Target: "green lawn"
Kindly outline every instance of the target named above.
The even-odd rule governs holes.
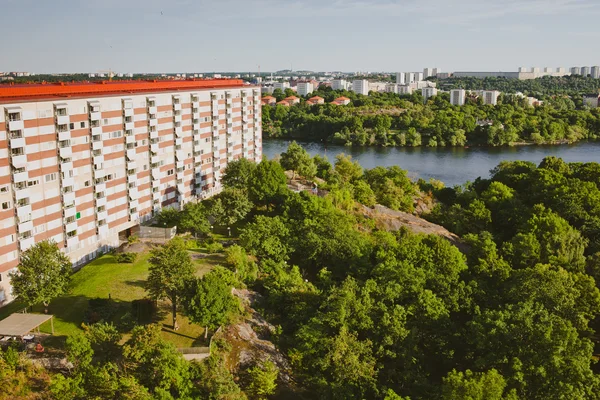
[[[54,315],[55,338],[48,343],[60,345],[65,336],[80,331],[88,305],[88,301],[93,298],[106,298],[111,297],[119,306],[120,312],[113,318],[116,322],[131,309],[131,304],[133,300],[145,298],[146,294],[144,285],[148,275],[149,265],[148,261],[149,253],[138,255],[138,260],[133,264],[117,264],[114,255],[105,255],[91,262],[73,275],[68,294],[56,299],[50,304],[49,313]],[[164,337],[179,347],[190,347],[194,345],[203,345],[203,328],[190,323],[183,315],[177,315],[180,328],[177,332],[172,332],[172,320],[170,312],[170,302],[160,302],[157,323],[162,324]],[[197,267],[196,274],[200,276],[211,270],[214,265],[223,264],[224,254],[215,254],[193,261]],[[0,319],[23,309],[24,305],[17,301],[0,309]],[[41,326],[41,331],[45,333],[51,333],[50,323]],[[35,305],[33,312],[43,313],[43,308]],[[194,253],[199,250],[189,252]]]

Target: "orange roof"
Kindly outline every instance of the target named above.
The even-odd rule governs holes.
[[[283,100],[295,100],[299,99],[298,97],[294,96],[290,96],[288,97],[287,97]]]
[[[80,97],[140,93],[146,92],[169,91],[203,89],[215,88],[236,87],[244,86],[244,81],[240,79],[209,79],[195,80],[163,80],[143,81],[83,82],[67,83],[63,82],[53,83],[6,85],[0,85],[0,102],[19,101],[28,101],[58,98]]]
[[[277,104],[284,105],[288,105],[289,107],[289,105],[288,101],[284,100],[282,100],[276,103]]]
[[[352,100],[346,97],[342,96],[343,97],[339,97],[335,99],[335,101],[339,101]]]
[[[271,96],[264,96],[263,98],[262,96],[262,100],[267,100],[276,99],[275,97]]]
[[[318,96],[314,96],[309,99],[310,100],[319,100],[323,99],[322,97]]]

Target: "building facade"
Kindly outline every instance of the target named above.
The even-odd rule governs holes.
[[[332,89],[335,90],[347,90],[347,81],[343,79],[334,79],[332,82]]]
[[[595,79],[599,79],[600,77],[600,66],[592,66],[590,70],[591,77]]]
[[[450,92],[450,101],[452,105],[454,105],[461,106],[465,104],[465,99],[466,91],[463,89],[452,89]]]
[[[283,92],[287,89],[291,88],[290,87],[290,83],[288,82],[276,82],[273,84],[273,88],[275,89],[279,89]]]
[[[482,91],[482,97],[484,104],[493,105],[497,105],[497,100],[501,92],[497,91]]]
[[[314,87],[312,83],[310,82],[298,82],[297,85],[297,93],[302,96],[306,96],[314,91]]]
[[[369,84],[368,80],[354,80],[352,83],[352,91],[358,94],[367,95],[368,95],[369,91]]]
[[[262,156],[260,88],[246,85],[240,80],[206,80],[202,81],[145,81],[7,86],[0,88],[0,220],[3,232],[0,238],[0,306],[12,300],[8,274],[18,266],[20,253],[42,240],[54,240],[75,265],[81,265],[119,243],[133,227],[149,219],[164,207],[180,207],[188,202],[209,197],[221,190],[220,178],[227,162],[244,157],[258,162]]]
[[[434,87],[424,87],[422,90],[422,96],[425,102],[430,98],[437,95],[437,89]]]

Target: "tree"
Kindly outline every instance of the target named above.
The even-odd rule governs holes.
[[[249,384],[247,390],[255,399],[265,399],[269,396],[275,393],[277,385],[276,381],[279,373],[277,366],[269,360],[267,360],[258,365],[256,365],[248,370]]]
[[[221,182],[225,188],[245,189],[249,188],[252,175],[257,166],[256,163],[244,158],[240,158],[240,159],[229,162],[226,167]]]
[[[193,278],[194,270],[192,262],[183,239],[176,237],[168,242],[162,247],[156,248],[151,251],[149,274],[146,288],[152,298],[158,300],[166,298],[170,300],[172,305],[173,329],[178,330],[176,314],[177,310],[177,303],[178,299],[182,293],[186,281]]]
[[[286,225],[283,222],[280,217],[269,217],[258,215],[254,221],[241,230],[240,239],[240,244],[250,253],[259,258],[269,258],[278,261],[287,260],[292,249],[288,243],[290,232]]]
[[[174,226],[178,224],[180,220],[180,213],[176,209],[169,207],[162,209],[156,217],[157,222],[161,226]]]
[[[69,283],[69,277],[72,271],[72,264],[68,257],[60,251],[56,243],[52,241],[43,241],[36,244],[22,253],[21,261],[18,267],[18,271],[9,275],[10,277],[14,295],[22,300],[29,306],[40,303],[44,305],[45,313],[48,313],[48,305],[52,299],[65,293]]]
[[[275,161],[263,160],[256,168],[253,172],[250,182],[249,194],[251,199],[256,202],[266,204],[271,201],[286,188],[287,179],[283,169],[280,164]]]
[[[282,167],[287,170],[292,170],[294,174],[294,178],[297,171],[302,176],[308,179],[313,178],[317,172],[317,168],[313,160],[305,149],[294,141],[289,144],[287,151],[282,153],[280,162]]]
[[[361,177],[363,173],[363,169],[357,161],[353,161],[351,156],[343,154],[337,154],[335,165],[335,171],[340,177],[343,182],[350,182]]]
[[[222,208],[221,206],[222,213],[215,216],[219,224],[226,226],[232,225],[244,219],[252,209],[253,203],[248,199],[247,189],[231,188],[227,188],[220,193],[219,198]]]
[[[232,275],[232,272],[221,267],[222,271],[212,271],[202,277],[191,280],[186,286],[184,301],[184,308],[191,321],[205,327],[205,338],[207,337],[209,328],[213,329],[230,321],[239,311],[239,303],[231,292],[232,287],[229,282],[220,275],[227,273]]]
[[[186,203],[181,214],[180,221],[178,228],[183,229],[181,230],[192,232],[196,236],[199,234],[207,234],[210,230],[210,223],[208,219],[208,211],[206,205],[202,202],[195,202],[193,203]]]
[[[507,384],[504,378],[494,369],[481,373],[474,373],[470,370],[466,370],[465,373],[454,370],[449,372],[442,385],[443,399],[452,400],[462,399],[477,400],[517,400],[518,398],[514,390],[512,390],[505,395],[505,389]]]

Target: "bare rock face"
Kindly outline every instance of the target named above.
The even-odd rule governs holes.
[[[244,369],[259,362],[269,360],[275,364],[279,369],[279,379],[281,383],[288,384],[291,380],[291,367],[288,360],[276,347],[269,339],[277,329],[263,318],[252,306],[261,297],[258,293],[245,289],[233,289],[233,294],[237,297],[241,299],[247,310],[250,315],[244,322],[228,326],[222,333],[224,337],[232,346],[232,350],[230,356],[230,360],[234,361],[237,365],[238,369]]]
[[[404,226],[414,233],[423,234],[432,234],[444,237],[460,249],[464,250],[464,245],[460,240],[460,238],[443,227],[425,220],[417,216],[405,212],[392,210],[382,205],[375,205],[374,209],[363,206],[363,210],[365,217],[374,219],[380,228],[391,231],[399,230]]]

